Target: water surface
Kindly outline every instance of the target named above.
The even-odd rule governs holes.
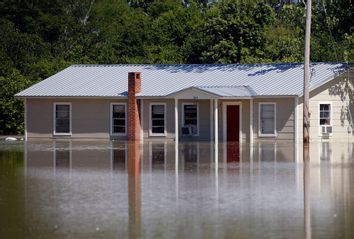
[[[310,164],[302,164],[302,152],[292,143],[259,143],[252,146],[244,145],[240,148],[236,145],[219,144],[216,152],[214,144],[202,142],[198,143],[186,143],[146,142],[142,145],[123,142],[98,142],[55,141],[51,142],[0,142],[0,238],[257,238],[334,238],[354,238],[354,144],[342,144],[320,143],[311,145]]]

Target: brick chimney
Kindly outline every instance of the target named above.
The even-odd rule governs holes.
[[[135,141],[140,140],[140,120],[138,103],[136,97],[136,93],[139,93],[141,90],[141,73],[139,72],[129,72],[128,75],[128,140]]]

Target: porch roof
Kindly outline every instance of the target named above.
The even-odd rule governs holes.
[[[189,87],[172,93],[167,96],[170,97],[184,99],[203,99],[224,98],[232,97],[239,98],[250,98],[254,96],[255,96],[255,94],[251,87],[247,86],[192,86],[194,87]]]
[[[222,97],[249,97],[256,96],[256,92],[249,86],[201,86],[197,88],[199,88],[206,91],[219,96]]]

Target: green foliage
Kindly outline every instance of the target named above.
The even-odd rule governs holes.
[[[344,42],[343,40],[344,52],[343,50],[344,61],[348,63],[350,62],[354,62],[354,32],[352,32],[350,36],[348,33],[345,33],[344,36]]]
[[[18,93],[21,90],[29,86],[30,82],[27,78],[22,75],[17,69],[11,68],[6,70],[6,73],[0,76],[0,86],[1,84],[0,93],[1,96],[0,101],[0,123],[1,127],[0,130],[0,134],[10,134],[23,132],[23,104],[21,100],[14,98],[14,94]]]
[[[208,13],[208,22],[204,25],[206,36],[205,49],[202,53],[202,61],[209,63],[236,63],[240,62],[245,63],[250,57],[255,58],[261,58],[265,42],[264,35],[264,28],[265,26],[274,22],[275,18],[274,12],[270,6],[262,3],[251,2],[247,3],[236,0],[230,0],[226,1],[222,1],[219,5],[215,5]]]
[[[23,104],[21,100],[13,98],[15,94],[27,87],[46,78],[72,64],[87,63],[103,64],[140,63],[154,64],[193,63],[250,63],[295,62],[303,61],[303,50],[305,14],[304,4],[284,4],[285,1],[273,0],[221,0],[217,3],[210,4],[205,0],[55,0],[51,1],[3,0],[0,4],[0,94],[0,134],[16,134],[23,133]],[[354,1],[333,0],[314,1],[313,12],[311,55],[312,61],[337,61],[354,62]]]

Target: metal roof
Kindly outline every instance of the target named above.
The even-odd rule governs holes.
[[[142,65],[73,65],[42,81],[16,94],[17,97],[127,97],[127,90],[128,72],[141,72],[142,84],[142,90],[139,96],[166,96],[175,92],[191,87],[198,87],[220,96],[266,96],[301,95],[303,90],[303,63],[287,63],[285,64],[255,64],[251,65],[247,64],[218,64],[200,65],[196,64],[188,65]],[[332,79],[347,69],[350,65],[342,63],[313,63],[311,66],[311,80],[310,87],[317,87]]]
[[[250,97],[255,96],[255,94],[252,88],[248,86],[200,86],[196,88],[198,88],[213,94],[216,95],[223,97]]]

